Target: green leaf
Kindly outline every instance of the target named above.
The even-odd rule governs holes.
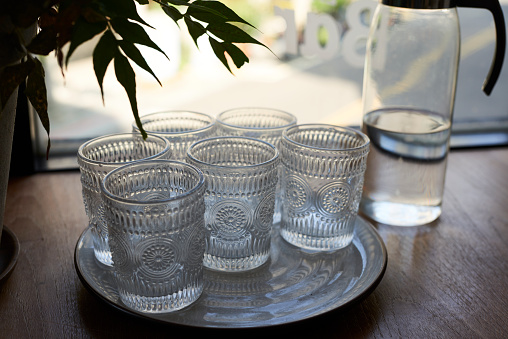
[[[46,157],[48,158],[49,154],[50,144],[49,133],[50,135],[50,126],[47,102],[47,93],[45,83],[45,75],[42,63],[37,58],[30,58],[34,64],[34,66],[27,78],[26,90],[25,91],[27,97],[37,113],[44,128],[48,135],[48,140]]]
[[[2,84],[0,87],[0,103],[1,108],[0,113],[4,108],[6,103],[9,98],[16,89],[27,77],[33,69],[35,65],[31,59],[27,59],[29,60],[10,66],[6,67],[0,74],[0,84]]]
[[[183,5],[187,6],[190,5],[190,0],[162,0],[162,2],[166,3],[170,3],[174,5]]]
[[[57,48],[57,32],[54,26],[48,26],[50,27],[43,28],[31,41],[27,47],[28,51],[34,54],[43,55],[47,55]]]
[[[101,2],[103,6],[103,13],[112,18],[112,19],[117,18],[125,18],[133,20],[138,22],[149,27],[152,27],[142,19],[137,12],[136,6],[134,2],[129,0],[130,1],[120,0],[106,0]]]
[[[211,37],[209,37],[209,40],[212,48],[214,52],[217,57],[229,71],[229,72],[233,74],[227,61],[227,59],[225,55],[226,50],[224,46],[222,44]]]
[[[149,73],[156,79],[158,83],[162,86],[161,82],[159,80],[156,76],[155,74],[149,66],[139,50],[135,45],[131,43],[124,40],[123,41],[119,41],[119,45],[120,47],[124,52],[127,56],[129,58],[132,60],[139,66]]]
[[[183,15],[179,10],[172,6],[161,6],[163,10],[174,22],[178,24],[177,21],[183,18]]]
[[[256,44],[264,46],[265,45],[252,37],[247,33],[238,27],[231,24],[225,23],[212,23],[207,26],[207,30],[217,37],[221,39],[226,42],[239,43],[249,43]]]
[[[245,24],[255,28],[255,27],[243,19],[232,10],[224,4],[218,1],[205,1],[200,0],[193,2],[194,5],[198,5],[201,7],[205,7],[209,10],[204,10],[198,7],[189,7],[186,13],[199,20],[210,23],[225,22],[237,22]],[[221,14],[221,15],[214,14],[217,12]],[[213,10],[214,12],[209,11]]]
[[[117,33],[121,35],[123,39],[132,43],[137,43],[154,49],[158,51],[164,55],[169,59],[165,53],[154,43],[145,31],[141,26],[135,23],[129,22],[128,20],[121,18],[117,18],[110,21],[113,27],[113,28]]]
[[[230,56],[235,64],[236,67],[239,68],[243,66],[244,64],[249,62],[249,59],[241,49],[234,45],[230,43],[222,43],[226,51]]]
[[[118,81],[124,88],[128,96],[131,106],[132,111],[137,125],[144,139],[148,136],[142,126],[140,119],[137,105],[136,92],[136,87],[135,74],[133,70],[126,57],[125,57],[118,51],[115,55],[114,61],[115,71],[116,77]]]
[[[194,2],[190,2],[183,0],[153,0],[156,2],[165,7],[169,7],[170,5],[166,4],[169,3],[173,5],[188,6],[186,7],[198,9],[212,13],[220,17],[225,17],[222,13],[213,9],[204,6],[196,5],[195,6]]]
[[[94,50],[93,55],[93,65],[96,77],[100,87],[103,103],[104,101],[103,81],[107,69],[110,63],[113,59],[118,50],[118,43],[111,31],[107,30],[103,35],[97,44]]]
[[[198,45],[198,41],[197,41],[199,37],[206,33],[206,29],[198,22],[194,21],[191,19],[185,16],[184,20],[187,26],[189,33],[197,46],[199,47]]]
[[[96,10],[92,7],[83,7],[85,8],[81,8],[81,17],[85,20],[90,23],[105,22],[107,22],[108,19],[102,14]]]
[[[72,34],[70,46],[65,60],[65,65],[67,66],[70,57],[77,47],[83,43],[91,39],[97,35],[105,30],[107,26],[107,22],[101,21],[90,23],[80,17],[75,23]]]

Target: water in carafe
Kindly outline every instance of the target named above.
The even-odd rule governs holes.
[[[375,167],[376,171],[370,171],[365,179],[363,202],[363,208],[366,213],[375,215],[381,220],[399,220],[399,225],[404,225],[404,221],[409,221],[408,226],[416,222],[422,224],[432,221],[440,215],[445,175],[446,159],[451,122],[437,114],[407,109],[381,109],[364,115],[363,130],[371,138],[371,148],[367,166]]]

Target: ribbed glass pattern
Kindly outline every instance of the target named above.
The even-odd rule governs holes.
[[[187,111],[168,111],[149,114],[141,117],[141,121],[144,129],[148,132],[165,138],[170,142],[173,152],[173,159],[178,160],[184,160],[188,149],[192,143],[210,137],[215,136],[216,132],[216,127],[215,118],[207,114]],[[132,124],[133,131],[140,132],[135,123]]]
[[[226,271],[244,271],[260,266],[268,260],[270,249],[270,232],[272,228],[275,198],[275,192],[278,176],[278,152],[274,146],[261,140],[242,137],[218,137],[204,140],[193,145],[190,149],[186,160],[203,171],[208,185],[205,199],[206,207],[205,219],[206,223],[206,239],[204,265],[212,269]]]
[[[294,245],[313,250],[334,250],[347,246],[351,242],[363,186],[363,180],[369,148],[369,139],[362,133],[352,129],[328,125],[299,125],[285,131],[280,145],[282,168],[282,211],[281,234],[284,239]]]
[[[272,143],[277,148],[283,131],[287,128],[295,125],[297,121],[296,117],[290,113],[274,109],[251,107],[237,108],[220,113],[217,117],[217,134],[223,136],[245,136],[260,139]]]
[[[104,209],[100,195],[100,183],[107,174],[114,169],[134,161],[146,159],[171,159],[172,153],[169,144],[164,138],[149,135],[145,141],[138,133],[125,133],[102,136],[91,140],[81,145],[78,151],[78,164],[80,168],[83,199],[86,213],[89,219],[89,225],[91,229],[94,241],[94,251],[97,259],[102,263],[109,266],[112,264],[110,251],[108,243],[108,231],[103,218]]]
[[[122,301],[127,306],[138,311],[155,313],[175,311],[189,305],[199,297],[203,289],[204,219],[204,177],[199,170],[185,163],[161,160],[139,162],[125,166],[113,171],[105,177],[102,188],[107,226],[110,234],[110,244],[117,287]]]
[[[258,107],[245,107],[241,108],[237,108],[222,112],[217,117],[217,134],[223,136],[242,136],[260,139],[271,143],[278,148],[283,131],[292,126],[296,125],[297,119],[293,114],[283,111],[275,109]],[[276,223],[280,222],[281,217],[280,208],[281,210],[280,179],[276,189],[276,197],[273,222]]]

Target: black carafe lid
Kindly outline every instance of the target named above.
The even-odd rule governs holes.
[[[382,4],[390,6],[407,8],[418,9],[440,9],[456,7],[456,0],[382,0]]]

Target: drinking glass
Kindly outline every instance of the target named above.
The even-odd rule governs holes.
[[[95,257],[103,264],[112,266],[111,254],[108,243],[108,231],[103,219],[103,206],[100,193],[100,183],[109,172],[128,163],[144,159],[169,159],[172,155],[169,143],[166,139],[149,134],[145,141],[139,133],[122,133],[102,136],[83,143],[78,149],[77,158],[81,174],[82,192],[85,210],[88,217],[93,241]]]
[[[283,131],[292,126],[296,125],[297,119],[293,114],[277,109],[257,107],[244,107],[224,111],[217,116],[217,134],[223,136],[245,136],[260,139],[271,143],[278,148]],[[274,223],[280,222],[281,215],[280,210],[280,179],[276,191],[276,196],[274,218]]]
[[[276,109],[257,107],[246,107],[242,108],[237,108],[225,111],[217,115],[217,134],[221,136],[245,136],[260,139],[268,142],[278,147],[283,131],[289,127],[296,125],[297,119],[293,114],[280,110]]]
[[[277,149],[271,144],[261,140],[244,137],[214,137],[197,142],[190,147],[187,154],[187,162],[203,170],[208,187],[205,197],[206,210],[205,214],[206,232],[204,266],[213,269],[223,271],[245,271],[258,267],[267,261],[269,257],[275,198],[279,157]]]
[[[281,235],[288,242],[296,246],[312,250],[329,251],[345,247],[351,243],[363,187],[366,160],[369,150],[369,138],[361,132],[351,128],[320,124],[295,125],[284,132],[280,144],[282,168],[282,208]]]
[[[165,111],[163,112],[153,113],[139,117],[146,132],[166,138],[170,142],[173,153],[173,159],[182,161],[185,160],[187,150],[190,145],[197,141],[210,137],[215,136],[216,128],[215,118],[207,114],[189,111]],[[134,132],[139,132],[139,129],[134,122],[132,126]]]
[[[101,190],[104,203],[106,221],[109,230],[114,274],[118,292],[121,300],[126,306],[139,312],[160,313],[176,311],[189,305],[198,299],[203,290],[204,216],[204,200],[205,184],[202,172],[189,164],[167,160],[147,160],[129,164],[110,172],[101,183]]]

